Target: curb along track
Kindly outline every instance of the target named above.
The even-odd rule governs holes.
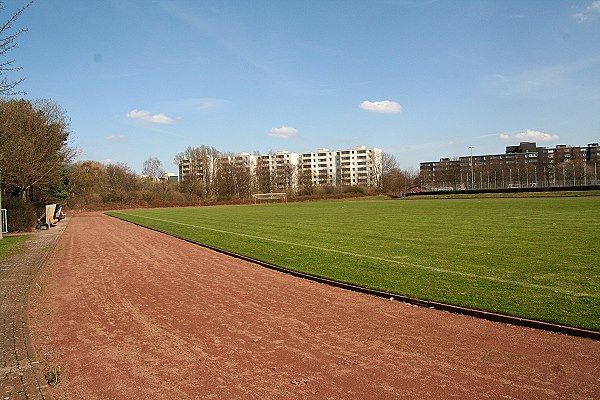
[[[194,244],[231,257],[297,277],[348,290],[414,305],[421,307],[445,311],[457,314],[467,315],[491,321],[537,329],[596,340],[600,340],[600,332],[535,320],[463,307],[434,301],[419,299],[393,293],[380,291],[334,280],[304,273],[269,263],[203,243],[124,219],[120,217],[103,214],[112,218],[116,218],[129,223]]]

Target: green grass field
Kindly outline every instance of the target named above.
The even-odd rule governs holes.
[[[199,242],[307,273],[397,294],[600,331],[600,197],[577,198],[528,198],[424,200],[415,201],[393,200],[326,201],[299,203],[141,210],[131,210],[109,214]]]
[[[0,259],[4,259],[4,258],[8,257],[15,252],[18,251],[19,247],[31,236],[29,235],[19,235],[17,236],[4,236],[2,240],[0,240]]]

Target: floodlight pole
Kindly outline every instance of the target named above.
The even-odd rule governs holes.
[[[470,158],[471,176],[471,189],[474,189],[474,177],[473,158],[473,146],[469,146],[470,152]]]

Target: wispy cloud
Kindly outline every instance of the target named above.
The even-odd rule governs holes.
[[[359,104],[359,108],[369,112],[384,113],[389,113],[387,114],[396,113],[401,113],[403,110],[402,106],[398,103],[394,101],[388,100],[384,100],[382,101],[364,101]]]
[[[573,16],[577,21],[582,22],[588,21],[596,18],[600,16],[600,0],[595,0],[582,11],[574,14]]]
[[[569,96],[575,99],[583,99],[597,96],[597,91],[581,80],[581,75],[588,71],[595,71],[600,63],[600,58],[594,57],[559,64],[542,66],[534,66],[509,73],[495,73],[489,81],[491,88],[504,95],[533,97],[547,99],[556,98],[559,93],[561,97]]]
[[[174,2],[161,2],[160,4],[165,11],[197,31],[199,33],[238,57],[244,62],[261,71],[267,73],[273,73],[272,68],[262,59],[254,54],[251,49],[253,49],[252,42],[248,39],[249,35],[240,21],[231,21],[230,16],[226,19],[218,12],[213,12],[209,15],[194,12],[190,9],[174,4]],[[231,29],[234,25],[238,29]]]
[[[127,117],[133,119],[138,119],[151,124],[167,125],[174,124],[175,120],[161,113],[152,115],[150,112],[134,109],[126,114]]]
[[[298,130],[294,128],[290,127],[283,126],[279,128],[272,128],[268,133],[269,136],[282,138],[286,138],[286,139],[297,134]]]
[[[534,130],[528,130],[514,134],[503,133],[499,135],[499,138],[504,141],[514,141],[518,140],[520,141],[525,140],[529,141],[529,140],[545,142],[556,141],[560,139],[558,135],[546,133]]]
[[[109,135],[105,137],[106,142],[107,141],[114,142],[123,142],[127,141],[127,137],[123,135]]]
[[[168,111],[175,113],[189,112],[193,113],[198,112],[205,113],[214,111],[225,107],[231,103],[229,100],[218,98],[203,97],[205,98],[191,98],[178,100],[166,103],[165,105]]]

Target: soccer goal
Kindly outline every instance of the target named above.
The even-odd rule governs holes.
[[[281,203],[287,203],[287,194],[285,193],[259,193],[253,195],[254,199],[254,203],[257,204],[258,201],[275,200],[281,200]]]

